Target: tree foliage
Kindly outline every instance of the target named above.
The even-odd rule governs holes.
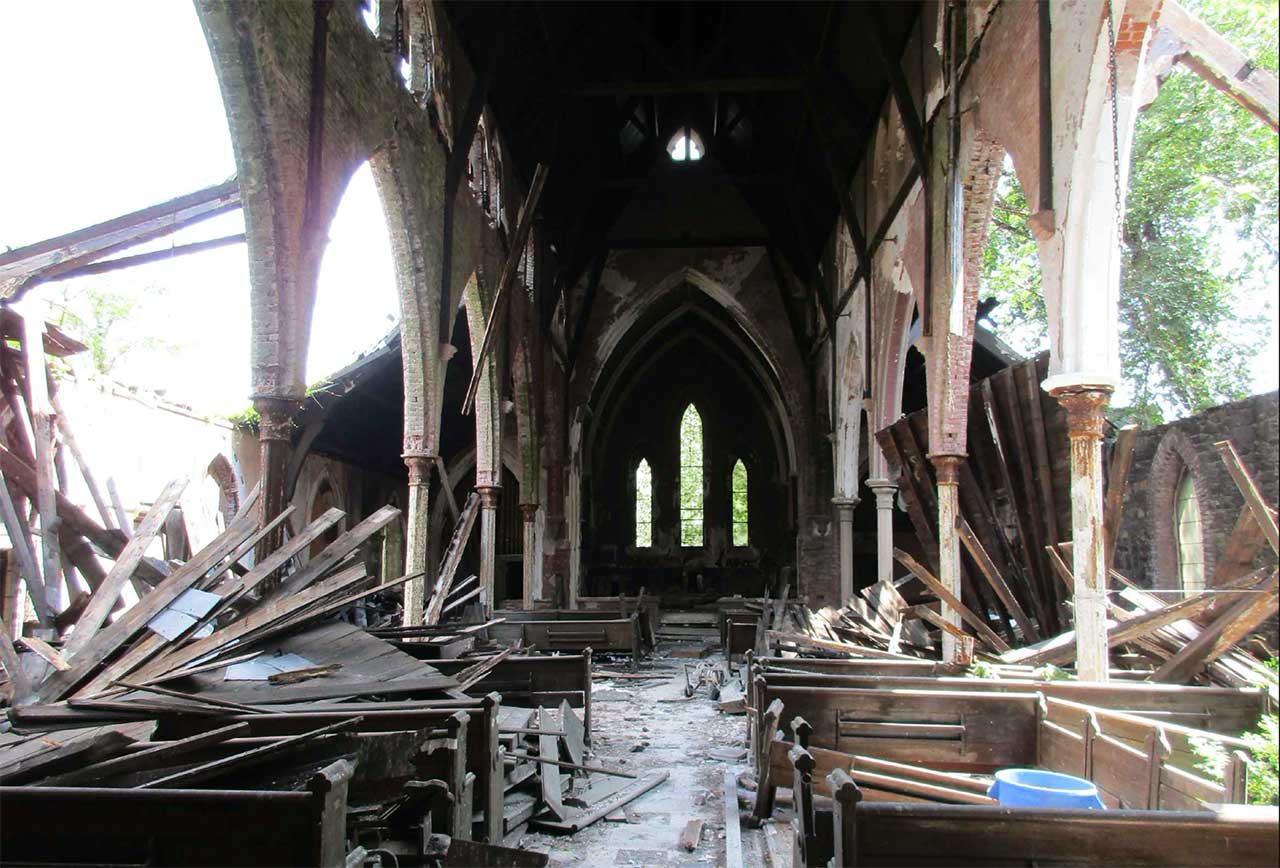
[[[1277,261],[1277,135],[1248,112],[1187,69],[1176,65],[1163,82],[1158,98],[1137,118],[1124,226],[1124,262],[1120,300],[1120,352],[1129,405],[1117,408],[1117,417],[1150,425],[1248,395],[1251,387],[1251,363],[1267,338],[1267,303],[1274,295]],[[1027,204],[1007,161],[997,192],[992,234],[984,258],[983,288],[1002,303],[990,316],[1006,339],[1026,350],[1044,348],[1048,332],[1035,245],[1026,224]],[[1188,6],[1266,69],[1276,70],[1277,3],[1272,0],[1205,0]]]
[[[139,305],[168,294],[163,287],[152,285],[143,288],[139,294],[131,295],[115,290],[109,285],[83,285],[73,282],[59,285],[51,300],[51,307],[57,314],[55,325],[72,333],[87,346],[93,369],[99,374],[110,375],[125,357],[137,350],[175,351],[176,345],[152,335],[140,333],[132,317]]]

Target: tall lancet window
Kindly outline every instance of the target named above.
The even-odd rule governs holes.
[[[740,458],[734,465],[732,473],[731,501],[732,513],[732,544],[737,547],[749,546],[748,492],[748,476],[746,466]]]
[[[680,455],[679,490],[680,545],[687,547],[699,547],[704,545],[704,481],[702,420],[695,407],[691,403],[683,414],[679,429]]]
[[[635,547],[647,548],[652,546],[652,509],[653,499],[651,470],[647,460],[641,459],[635,473]]]

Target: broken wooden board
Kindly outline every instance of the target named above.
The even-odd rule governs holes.
[[[560,727],[564,735],[561,739],[563,758],[572,763],[581,765],[584,761],[585,744],[584,739],[585,734],[582,722],[570,706],[567,700],[562,700],[559,710],[560,722]]]
[[[668,779],[670,773],[664,770],[650,773],[637,780],[581,813],[565,821],[557,821],[549,818],[537,817],[530,821],[531,828],[542,831],[565,834],[573,834],[589,826],[601,818],[645,794]]]
[[[551,762],[541,761],[557,758],[559,753],[557,736],[543,734],[538,736],[540,761],[539,766],[542,800],[549,811],[560,821],[567,820],[568,813],[562,802],[561,782],[558,765]],[[538,708],[538,729],[545,731],[553,730],[554,726],[550,713],[545,708]]]

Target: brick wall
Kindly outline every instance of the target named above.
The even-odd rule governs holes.
[[[1126,494],[1124,518],[1115,558],[1116,570],[1146,587],[1176,588],[1176,557],[1173,546],[1173,494],[1184,466],[1193,476],[1203,518],[1206,549],[1206,577],[1210,576],[1242,507],[1244,501],[1213,444],[1231,439],[1266,500],[1274,506],[1280,498],[1280,392],[1273,391],[1204,411],[1188,418],[1140,432]]]

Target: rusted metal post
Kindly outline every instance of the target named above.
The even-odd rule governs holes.
[[[877,525],[876,535],[877,563],[877,580],[881,582],[892,582],[894,564],[893,555],[893,514],[898,485],[886,479],[876,478],[867,480],[867,485],[875,493]]]
[[[292,445],[293,416],[299,406],[298,402],[289,398],[274,396],[255,396],[252,403],[259,416],[258,434],[260,454],[262,495],[259,502],[263,527],[275,519],[285,507],[285,489],[287,469]],[[266,535],[258,545],[256,558],[260,561],[280,547],[283,539],[283,522]]]
[[[419,578],[412,579],[404,585],[403,614],[403,626],[414,626],[423,623],[428,543],[430,474],[436,458],[420,449],[410,448],[417,445],[417,438],[406,437],[405,451],[402,456],[408,471],[408,502],[405,535],[405,574],[419,574]]]
[[[942,453],[929,455],[936,471],[938,508],[939,580],[957,599],[961,599],[960,563],[960,542],[957,528],[959,513],[958,490],[958,469],[966,456]],[[950,631],[942,631],[943,661],[947,663],[958,664],[963,662],[963,651],[956,637]],[[944,601],[940,612],[945,621],[961,629],[960,614]]]
[[[1076,665],[1079,679],[1089,681],[1107,681],[1109,674],[1109,658],[1106,632],[1107,594],[1106,550],[1104,536],[1102,446],[1105,421],[1104,415],[1112,389],[1100,387],[1068,387],[1051,391],[1067,412],[1071,454],[1071,497],[1073,530],[1074,614],[1077,649]]]
[[[542,558],[541,541],[536,522],[540,505],[536,503],[521,503],[520,508],[523,522],[522,555],[523,590],[523,607],[527,610],[532,608],[541,596]]]
[[[839,557],[839,589],[841,604],[854,597],[853,554],[853,512],[860,499],[836,497],[832,501],[837,510]]]
[[[495,607],[496,530],[498,501],[501,489],[499,486],[478,486],[477,490],[481,499],[480,584],[485,615],[491,614]]]

